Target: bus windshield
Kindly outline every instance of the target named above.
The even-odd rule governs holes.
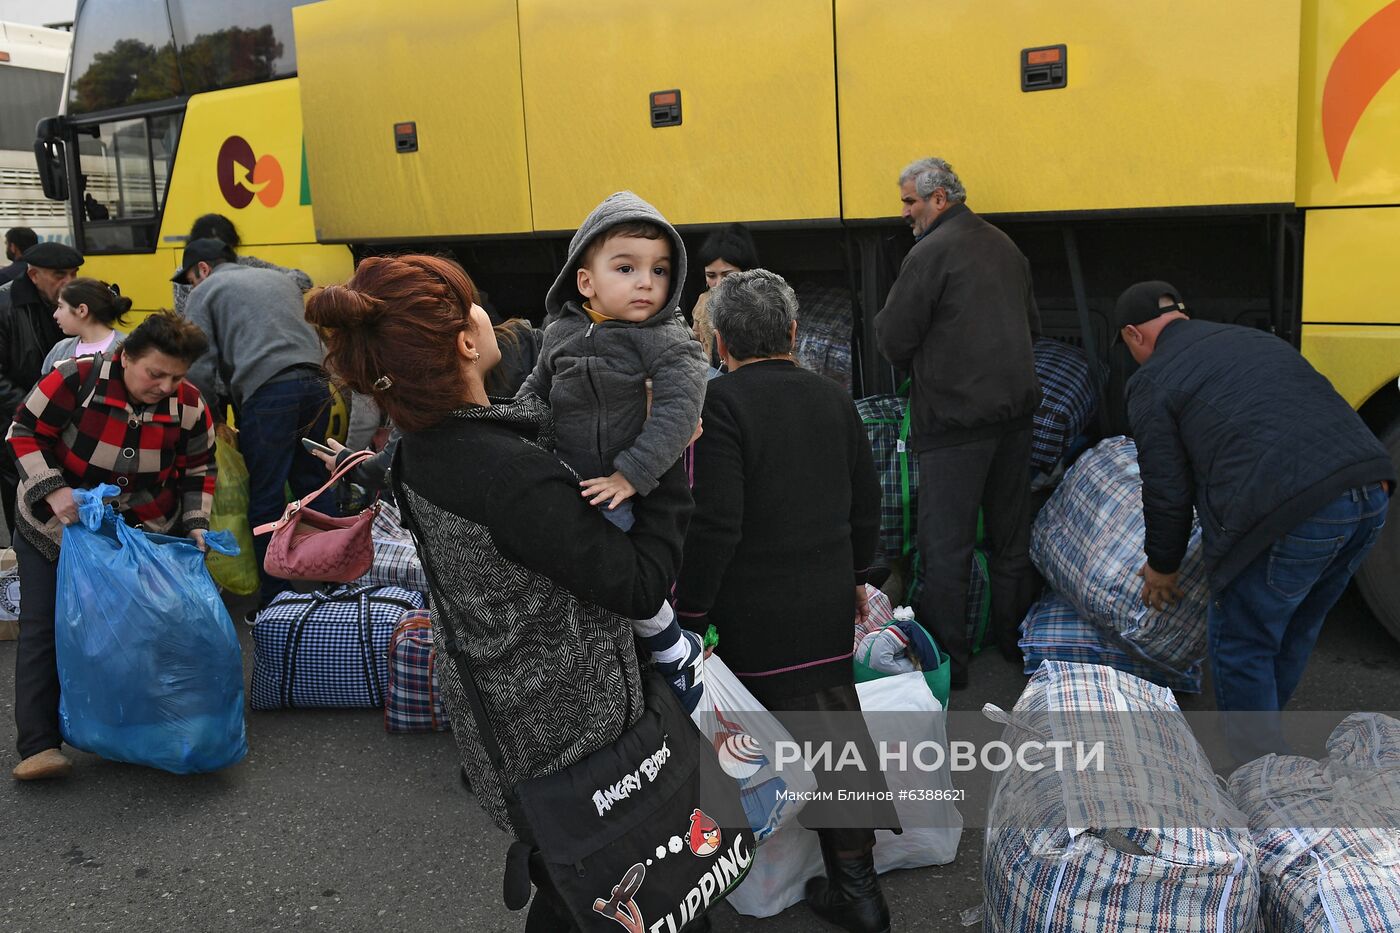
[[[83,0],[77,9],[72,75],[68,98],[70,117],[182,98],[190,94],[291,76],[297,68],[290,9],[310,0],[241,0],[237,3],[209,3],[205,0]]]

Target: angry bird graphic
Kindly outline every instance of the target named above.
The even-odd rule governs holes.
[[[710,856],[719,849],[721,842],[721,832],[719,826],[699,809],[694,809],[690,818],[691,823],[688,838],[689,847],[694,855],[701,857]]]

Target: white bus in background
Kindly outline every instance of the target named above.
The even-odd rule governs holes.
[[[73,240],[66,202],[49,200],[43,195],[35,159],[35,123],[62,111],[64,80],[72,38],[68,31],[0,21],[0,233],[14,227],[32,227],[41,241],[56,240],[71,245]]]

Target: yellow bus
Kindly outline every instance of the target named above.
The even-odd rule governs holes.
[[[79,6],[67,112],[43,133],[48,175],[73,208],[75,236],[99,273],[129,283],[141,309],[164,305],[182,236],[196,214],[223,209],[245,232],[246,249],[325,281],[349,273],[351,255],[424,248],[457,256],[503,313],[537,316],[574,226],[608,192],[631,187],[657,205],[692,243],[726,221],[750,224],[766,266],[844,297],[856,394],[892,389],[892,375],[869,339],[871,324],[911,239],[898,217],[897,172],[917,156],[947,157],[968,185],[970,206],[1006,229],[1030,259],[1048,331],[1082,342],[1112,366],[1102,431],[1121,428],[1121,388],[1128,361],[1109,352],[1107,313],[1120,289],[1139,279],[1168,278],[1184,291],[1196,315],[1269,329],[1300,347],[1400,458],[1400,78],[1400,0],[769,0],[407,0],[202,4],[195,0],[84,0]],[[1400,637],[1400,522],[1393,522],[1359,579],[1374,612]],[[86,220],[84,178],[113,178],[131,142],[144,152],[141,201],[94,197],[110,216]],[[137,56],[124,84],[107,75],[121,57]]]

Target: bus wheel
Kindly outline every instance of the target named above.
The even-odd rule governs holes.
[[[1372,552],[1357,573],[1357,582],[1371,611],[1394,637],[1400,641],[1400,510],[1397,506],[1400,496],[1392,497],[1392,503],[1385,527]],[[1400,419],[1396,419],[1382,432],[1381,441],[1390,453],[1393,462],[1400,466]]]

